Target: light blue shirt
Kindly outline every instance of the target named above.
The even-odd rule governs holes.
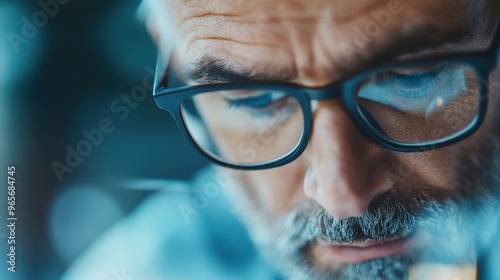
[[[182,208],[194,209],[193,198],[195,198],[193,192],[158,192],[147,199],[131,214],[117,223],[92,245],[70,268],[61,279],[66,280],[158,280],[162,279],[175,280],[206,280],[245,279],[274,280],[281,279],[268,263],[261,258],[250,240],[244,227],[235,217],[222,192],[210,199],[203,209],[195,210],[189,217],[181,213]],[[209,170],[205,170],[190,183],[169,182],[176,185],[175,188],[188,190],[200,186],[206,186],[210,179]]]

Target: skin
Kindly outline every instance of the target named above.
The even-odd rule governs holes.
[[[375,36],[370,36],[367,44],[360,48],[355,39],[355,27],[363,28],[374,19],[371,11],[386,11],[391,1],[373,0],[347,1],[341,0],[319,1],[313,0],[215,1],[150,0],[153,10],[147,19],[148,26],[160,49],[171,43],[175,43],[175,55],[183,71],[188,72],[201,57],[206,56],[224,59],[233,67],[255,73],[280,73],[274,80],[284,80],[310,87],[323,86],[387,61],[409,60],[425,56],[483,50],[489,46],[500,16],[500,2],[483,0],[399,1],[399,12],[393,13],[389,24]],[[487,153],[500,142],[498,123],[500,119],[498,88],[493,88],[488,116],[484,124],[476,134],[455,145],[434,151],[406,154],[386,150],[361,135],[338,99],[318,102],[313,117],[313,130],[308,147],[301,157],[292,163],[275,169],[247,172],[237,172],[234,176],[241,186],[234,198],[248,201],[245,211],[255,212],[269,220],[278,219],[305,201],[314,201],[333,217],[340,219],[363,216],[374,199],[398,186],[413,191],[425,185],[444,197],[481,191],[480,186],[465,189],[461,174],[463,165],[479,166]],[[231,140],[227,131],[212,130],[222,145]],[[336,260],[322,257],[319,266],[327,266]],[[499,73],[492,73],[491,85],[499,85]],[[322,255],[321,248],[314,248],[312,254]],[[194,83],[210,82],[199,80]]]

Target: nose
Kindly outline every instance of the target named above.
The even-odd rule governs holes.
[[[320,101],[314,113],[313,128],[308,150],[309,162],[309,169],[304,180],[304,192],[310,198],[315,200],[335,218],[344,218],[360,216],[367,210],[370,203],[376,196],[389,190],[393,184],[390,176],[386,176],[389,166],[388,152],[362,136],[339,101]]]

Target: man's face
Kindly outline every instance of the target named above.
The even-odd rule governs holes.
[[[480,248],[484,246],[498,217],[498,195],[500,163],[499,96],[499,76],[497,72],[491,75],[488,114],[485,122],[476,134],[457,144],[442,149],[417,153],[398,153],[384,149],[361,135],[339,100],[318,101],[314,106],[311,138],[305,152],[293,163],[274,169],[246,172],[219,171],[230,175],[229,194],[241,212],[257,245],[292,279],[399,279],[408,277],[408,269],[419,263],[473,263]],[[441,54],[485,50],[489,45],[499,20],[500,6],[499,1],[475,0],[412,1],[408,0],[314,1],[309,0],[213,1],[152,0],[155,11],[148,22],[161,47],[175,37],[175,56],[186,75],[199,77],[191,84],[217,82],[209,68],[199,69],[199,63],[214,60],[234,70],[277,81],[286,81],[311,87],[324,86],[387,61],[406,60]],[[216,103],[202,99],[196,103],[219,148],[234,146],[239,140],[232,129],[243,129],[223,125],[213,117],[219,111]],[[257,155],[264,159],[279,147],[258,143]],[[279,135],[282,142],[294,137],[292,128],[289,136]]]

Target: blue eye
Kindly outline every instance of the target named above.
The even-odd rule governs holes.
[[[360,99],[369,100],[398,109],[402,111],[421,112],[430,112],[448,102],[460,94],[467,93],[467,85],[466,66],[447,63],[437,64],[410,68],[399,68],[382,71],[371,76],[359,86],[357,94]]]
[[[279,111],[287,107],[285,103],[288,95],[282,92],[265,92],[263,93],[255,94],[250,96],[239,98],[235,98],[231,97],[226,99],[229,108],[237,110],[237,109],[246,110],[254,117],[270,117],[274,115]]]
[[[391,89],[391,92],[396,93],[403,97],[418,99],[419,98],[424,98],[433,93],[441,83],[441,75],[443,70],[442,67],[437,66],[429,70],[421,71],[414,71],[402,72],[388,71],[381,74],[377,79],[377,85]]]
[[[270,105],[275,101],[276,101],[273,97],[271,93],[267,93],[263,94],[237,99],[227,99],[229,108],[238,108],[242,106],[248,107],[254,109],[261,109],[266,107]]]
[[[421,87],[428,83],[429,82],[436,81],[437,78],[438,80],[438,74],[440,74],[436,71],[434,70],[431,72],[422,72],[407,74],[390,73],[394,81],[403,87],[410,88],[416,88]]]

